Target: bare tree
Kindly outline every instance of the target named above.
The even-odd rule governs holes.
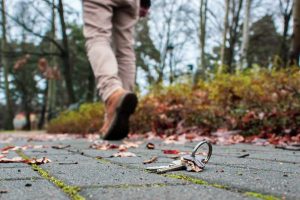
[[[228,69],[227,71],[231,73],[234,72],[234,68],[233,63],[234,65],[235,48],[237,44],[239,36],[240,16],[242,8],[243,2],[243,0],[235,0],[231,1],[231,20],[229,28],[229,35],[230,33],[229,41],[229,45],[227,57],[226,62]]]
[[[201,61],[199,66],[198,67],[194,77],[194,85],[197,84],[200,75],[205,73],[206,65],[205,49],[206,43],[206,24],[207,22],[208,0],[201,0],[200,3],[200,7],[199,12],[200,16],[199,33],[199,41],[200,57]]]
[[[293,15],[293,20],[294,24],[293,27],[293,32],[291,49],[290,58],[290,64],[293,65],[299,65],[300,44],[300,1],[298,0],[294,0]]]
[[[194,3],[187,0],[168,0],[164,1],[154,1],[153,3],[152,12],[157,14],[151,16],[151,19],[149,23],[150,26],[154,31],[151,32],[151,37],[156,48],[160,53],[160,62],[153,66],[156,76],[156,83],[160,83],[164,81],[166,77],[169,79],[169,82],[173,82],[174,78],[178,75],[178,66],[183,64],[185,60],[185,56],[189,53],[187,49],[189,45],[195,45],[197,40],[197,35],[196,33],[199,27],[199,23],[196,17],[198,12],[195,8]]]
[[[283,30],[281,43],[280,48],[280,53],[282,61],[282,65],[284,68],[287,64],[288,56],[288,45],[287,41],[288,39],[289,25],[292,17],[293,7],[293,0],[279,0],[280,13],[283,18]]]
[[[251,8],[252,0],[246,0],[245,8],[245,12],[243,28],[243,34],[242,43],[241,52],[240,61],[239,65],[238,70],[241,70],[247,67],[248,62],[247,61],[247,54],[249,46],[249,24],[251,12]]]
[[[6,9],[5,0],[2,0],[1,2],[2,26],[2,37],[1,52],[2,50],[1,56],[2,66],[4,70],[4,77],[5,91],[7,108],[6,123],[6,128],[9,129],[13,129],[13,118],[14,116],[12,102],[10,90],[8,77],[9,71],[8,63],[6,59],[5,55],[3,52],[7,50],[7,45],[6,26]]]
[[[64,51],[62,51],[62,59],[64,64],[63,73],[65,78],[66,86],[69,98],[69,102],[71,103],[75,103],[76,101],[75,92],[74,92],[72,76],[72,69],[70,61],[70,54],[68,41],[68,37],[66,31],[66,27],[64,13],[64,8],[62,0],[59,0],[58,3],[58,12],[61,26],[61,30],[63,43],[63,47]]]
[[[218,70],[218,73],[221,73],[223,71],[223,67],[225,64],[225,52],[226,48],[227,36],[229,28],[228,19],[229,15],[230,1],[231,0],[225,0],[225,13],[224,22],[223,39],[221,49],[220,56],[221,54],[221,65]]]

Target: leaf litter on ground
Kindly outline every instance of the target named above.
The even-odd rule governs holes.
[[[136,157],[136,154],[129,152],[118,152],[109,157],[122,157],[120,158],[129,157]]]
[[[51,160],[45,157],[39,159],[33,158],[29,159],[25,159],[21,157],[15,157],[13,158],[2,158],[0,159],[0,163],[20,163],[31,164],[35,164],[39,165],[49,163],[51,162]]]
[[[150,164],[155,162],[159,159],[158,158],[157,156],[154,156],[148,160],[143,161],[143,164]]]

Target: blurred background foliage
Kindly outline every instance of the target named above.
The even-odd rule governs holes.
[[[154,2],[149,16],[140,20],[136,26],[135,43],[137,62],[137,86],[136,90],[140,97],[140,103],[136,114],[132,119],[132,131],[142,133],[150,131],[160,134],[173,134],[184,129],[197,130],[208,134],[216,129],[240,130],[246,135],[266,133],[289,134],[293,135],[299,133],[299,92],[300,78],[299,72],[300,34],[300,3],[296,0],[213,0],[167,0]],[[86,55],[83,32],[81,0],[68,1],[64,0],[1,0],[1,56],[0,79],[0,129],[7,130],[12,129],[21,121],[25,123],[19,128],[28,130],[35,129],[46,129],[50,132],[79,133],[96,132],[103,122],[104,108],[103,104],[97,95],[94,76]]]

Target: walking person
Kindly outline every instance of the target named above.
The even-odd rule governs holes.
[[[129,130],[129,118],[134,112],[138,102],[137,96],[134,92],[135,79],[136,71],[134,46],[134,27],[140,16],[145,16],[150,6],[150,0],[83,0],[84,34],[86,41],[86,47],[89,60],[93,69],[97,84],[97,88],[100,96],[105,104],[105,108],[106,114],[103,126],[100,131],[103,139],[112,140],[117,140],[125,138],[128,134]]]

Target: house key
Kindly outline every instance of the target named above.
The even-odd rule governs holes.
[[[156,173],[160,174],[172,171],[184,170],[197,172],[202,171],[209,160],[212,154],[212,146],[209,142],[205,141],[201,141],[203,142],[198,143],[194,149],[193,150],[191,155],[185,155],[180,158],[180,160],[173,161],[172,163],[166,166],[148,167],[147,170]],[[199,148],[205,144],[207,144],[209,149],[208,150],[207,158],[196,154]]]

